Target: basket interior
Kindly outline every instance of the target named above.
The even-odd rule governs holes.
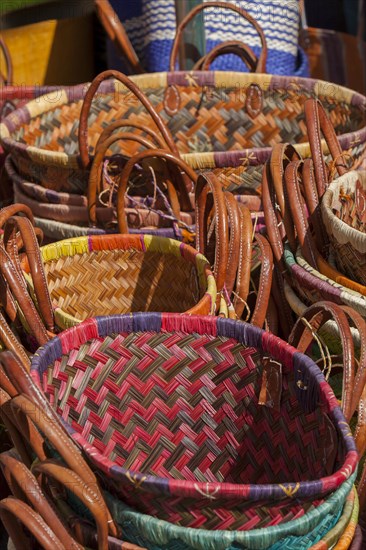
[[[80,320],[99,315],[126,313],[138,311],[185,312],[198,303],[208,288],[201,288],[197,270],[194,264],[182,258],[172,254],[148,251],[144,252],[131,248],[126,250],[120,249],[95,251],[63,257],[45,262],[44,266],[52,301],[62,310]]]
[[[177,332],[149,332],[113,335],[87,341],[51,364],[45,364],[46,369],[41,377],[43,388],[55,408],[69,424],[100,452],[121,467],[151,475],[184,480],[243,483],[278,483],[318,479],[334,467],[334,449],[337,445],[337,436],[328,418],[319,406],[313,413],[305,413],[297,401],[292,375],[284,371],[280,410],[257,404],[262,378],[263,360],[259,352],[231,338]],[[344,452],[338,447],[338,460],[342,460]]]
[[[209,93],[199,86],[178,86],[181,99],[181,104],[178,113],[169,117],[163,108],[164,88],[144,89],[148,97],[169,127],[181,153],[192,153],[235,150],[271,146],[279,142],[301,143],[307,140],[303,109],[305,100],[315,93],[302,87],[298,92],[289,83],[287,87],[280,86],[263,91],[264,103],[261,111],[255,118],[246,111],[246,89],[238,86],[209,88]],[[49,150],[64,152],[70,155],[78,153],[78,123],[82,102],[75,101],[36,117],[13,133],[13,138],[29,145]],[[130,119],[157,130],[155,125],[145,109],[131,93],[120,92],[112,94],[99,93],[92,106],[89,118],[89,145],[94,148],[102,129],[113,121],[120,119]],[[334,94],[318,95],[330,117],[338,135],[359,130],[365,123],[365,116],[362,108],[349,104],[346,100],[334,98]],[[133,154],[142,147],[138,144],[130,142],[116,144],[112,151]],[[130,131],[129,127],[120,130]]]

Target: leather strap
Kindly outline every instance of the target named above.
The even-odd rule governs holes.
[[[140,74],[145,72],[134,49],[122,24],[116,13],[108,0],[95,0],[95,4],[97,15],[109,38],[116,47],[122,56],[128,63],[133,74]]]
[[[304,162],[302,171],[303,175],[303,180],[301,189],[308,209],[308,220],[312,227],[318,250],[322,252],[323,256],[327,256],[329,241],[324,225],[321,213],[315,179],[314,166],[312,159],[305,159]]]
[[[213,272],[216,280],[217,290],[218,308],[221,294],[225,288],[226,278],[226,273],[229,255],[229,232],[228,219],[224,195],[221,184],[217,178],[212,172],[198,177],[195,189],[196,229],[196,249],[205,256],[213,267]],[[210,254],[207,246],[208,242],[208,234],[209,220],[212,212],[214,220],[214,230],[216,241],[213,256]]]
[[[247,66],[251,72],[258,72],[257,68],[258,66],[258,59],[251,48],[242,42],[236,40],[232,40],[217,45],[207,54],[197,61],[192,70],[197,71],[201,70],[206,71],[210,70],[210,66],[214,60],[223,55],[232,54],[237,55]]]
[[[128,161],[124,167],[120,177],[117,194],[118,225],[120,233],[128,233],[128,227],[125,212],[125,197],[130,175],[135,165],[146,159],[158,158],[163,159],[168,162],[171,167],[177,167],[182,172],[181,177],[176,178],[172,178],[172,182],[179,197],[181,209],[185,211],[191,210],[191,204],[186,186],[183,180],[184,174],[191,183],[191,187],[194,187],[197,181],[197,176],[194,170],[190,167],[180,158],[167,151],[156,149],[149,149],[137,154]],[[88,196],[91,205],[93,198]]]
[[[148,127],[142,125],[136,122],[128,120],[116,120],[107,126],[100,135],[95,148],[95,153],[103,142],[112,135],[115,130],[126,127],[138,129],[146,134],[154,140],[156,147],[164,149],[167,145],[161,135],[152,129]]]
[[[313,339],[315,334],[328,320],[333,319],[337,324],[341,340],[343,351],[343,376],[342,407],[346,420],[350,420],[356,409],[353,395],[355,378],[355,363],[354,346],[351,332],[346,313],[341,307],[330,302],[319,302],[309,307],[297,321],[290,335],[289,343],[298,349],[301,353],[305,353]],[[365,337],[361,333],[359,337]]]
[[[237,13],[251,24],[257,32],[261,41],[262,47],[261,53],[258,60],[257,72],[262,73],[266,73],[267,49],[267,45],[265,36],[263,30],[254,18],[250,16],[248,12],[234,4],[223,2],[205,2],[205,3],[197,6],[190,11],[183,19],[177,27],[176,34],[170,56],[169,69],[171,72],[175,72],[176,63],[178,58],[178,54],[181,41],[183,38],[183,31],[190,21],[200,12],[208,8],[220,8],[233,11]]]
[[[5,86],[11,85],[13,81],[13,67],[11,58],[10,53],[6,44],[2,38],[0,36],[0,49],[3,55],[5,61],[6,67],[6,76],[4,76],[0,71],[0,83]]]
[[[241,216],[239,204],[231,192],[223,192],[229,224],[228,262],[226,268],[226,275],[225,284],[228,295],[230,296],[234,288],[237,273],[239,265],[240,251],[241,225]]]
[[[119,81],[131,91],[140,101],[149,113],[165,141],[167,148],[172,152],[179,156],[178,149],[170,132],[153,105],[144,93],[124,74],[114,70],[108,70],[99,74],[91,83],[85,95],[80,114],[79,131],[78,135],[80,156],[82,166],[86,169],[90,163],[88,143],[88,118],[93,98],[98,89],[102,81],[113,78]]]
[[[255,326],[262,328],[265,322],[271,294],[273,270],[273,254],[269,243],[264,236],[257,233],[255,235],[255,239],[260,249],[262,257],[259,283],[255,308],[250,322]]]
[[[20,279],[23,275],[18,251],[17,240],[17,231],[19,231],[23,243],[31,274],[39,310],[45,323],[47,330],[55,332],[53,309],[49,293],[40,250],[38,244],[36,235],[32,224],[29,219],[18,216],[13,216],[7,220],[4,231],[4,235],[3,239],[5,247],[15,267],[18,271]]]
[[[0,395],[1,417],[4,425],[22,461],[26,467],[30,467],[34,457],[30,451],[29,446],[25,443],[24,438],[15,421],[12,413],[10,396],[0,388]]]
[[[22,529],[19,529],[19,522],[26,527],[29,532],[34,536],[42,549],[47,550],[65,550],[65,546],[60,541],[48,526],[44,520],[29,506],[23,502],[13,497],[8,497],[0,502],[0,517],[16,549],[17,550],[23,550],[30,547],[30,542]]]
[[[82,481],[76,473],[61,465],[56,461],[52,460],[48,460],[37,464],[32,469],[35,475],[40,477],[40,482],[44,476],[52,479],[76,496],[76,498],[84,504],[91,514],[96,524],[97,530],[98,549],[103,550],[108,550],[108,510],[105,502],[98,488],[94,491],[94,487]]]
[[[252,237],[253,229],[250,211],[245,205],[239,205],[240,209],[240,231],[239,254],[239,259],[234,297],[233,302],[235,312],[238,318],[241,319],[247,303],[249,293],[251,269],[252,251]]]
[[[0,310],[0,341],[6,349],[11,351],[16,354],[19,359],[25,368],[29,368],[30,363],[29,358],[24,348],[21,344],[17,339],[14,333],[10,328],[6,320]]]
[[[81,550],[82,547],[76,542],[60,520],[54,509],[42,491],[35,477],[25,465],[20,460],[15,451],[9,451],[4,453],[0,454],[0,462],[2,471],[14,497],[28,504],[42,517],[45,522],[52,530],[57,537],[61,540],[65,547],[71,550]],[[73,489],[71,483],[69,489]]]
[[[285,283],[284,277],[282,275],[278,265],[274,264],[274,268],[272,282],[272,290],[271,290],[274,302],[276,306],[277,311],[280,312],[279,319],[279,327],[281,330],[281,335],[284,340],[288,341],[288,339],[294,323],[292,316],[292,312],[287,300],[284,289]]]
[[[324,108],[319,100],[310,98],[306,100],[304,108],[305,112],[305,118],[310,146],[315,169],[316,182],[319,200],[327,188],[329,183],[329,179],[323,153],[321,139],[321,132],[325,139],[339,175],[344,174],[348,170],[342,155],[342,150],[340,146],[333,126]]]

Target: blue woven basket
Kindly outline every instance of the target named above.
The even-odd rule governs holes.
[[[176,30],[175,0],[135,0],[131,2],[122,2],[118,0],[112,0],[111,4],[123,23],[131,42],[147,72],[163,72],[168,70],[170,54]],[[310,75],[306,55],[298,46],[299,20],[299,0],[285,0],[281,2],[272,0],[224,0],[243,8],[256,19],[263,29],[268,44],[267,72],[271,74],[305,76]],[[253,49],[257,56],[260,52],[260,43],[256,32],[249,23],[233,12],[223,10],[219,12],[215,9],[209,9],[204,12],[204,16],[207,52],[220,43],[230,40],[241,40]],[[247,72],[247,67],[237,56],[229,54],[219,58],[212,65],[212,70]],[[127,69],[111,48],[109,48],[109,66],[127,71]]]

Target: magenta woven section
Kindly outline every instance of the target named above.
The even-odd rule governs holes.
[[[109,461],[127,470],[123,478],[107,483],[127,502],[142,511],[180,525],[210,529],[245,529],[288,521],[311,506],[312,502],[290,501],[298,482],[319,479],[334,472],[334,451],[337,446],[337,435],[328,418],[320,408],[311,413],[304,413],[297,400],[292,374],[284,369],[280,411],[258,404],[263,368],[263,358],[257,349],[244,346],[233,339],[208,335],[148,332],[121,334],[95,338],[83,344],[82,338],[70,342],[77,332],[62,334],[62,350],[72,350],[56,361],[43,375],[43,389],[59,413],[77,433],[74,439],[85,438],[106,460],[105,469],[114,477]],[[243,497],[241,484],[280,484],[283,489],[283,501],[276,503],[253,503]],[[172,495],[173,488],[186,481],[212,482],[209,492],[194,488],[184,496]],[[161,478],[159,490],[151,494],[134,472]],[[88,337],[97,336],[96,322],[90,319],[86,326]],[[223,494],[219,489],[221,483],[231,483],[232,490]],[[338,449],[338,462],[344,459],[343,449]]]

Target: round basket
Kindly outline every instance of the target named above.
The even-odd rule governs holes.
[[[39,349],[32,361],[31,374],[68,426],[71,434],[100,473],[104,484],[138,510],[185,527],[204,527],[208,529],[249,529],[254,523],[259,527],[288,520],[312,506],[345,482],[355,472],[358,456],[353,438],[336,398],[320,371],[312,361],[278,338],[251,325],[222,318],[151,313],[93,318],[62,333]]]
[[[286,141],[297,144],[299,153],[305,158],[310,155],[303,109],[305,100],[310,97],[318,97],[324,105],[337,132],[342,149],[352,152],[354,168],[360,166],[364,160],[366,131],[365,122],[365,97],[344,88],[317,80],[256,74],[208,72],[161,73],[135,76],[131,79],[144,93],[167,126],[182,157],[194,170],[212,170],[219,176],[224,187],[238,193],[255,193],[260,185],[263,164],[270,156],[271,148],[275,143]],[[80,162],[78,139],[79,120],[86,87],[78,86],[71,90],[59,91],[29,103],[4,119],[0,128],[1,142],[4,148],[10,152],[17,171],[27,179],[59,191],[84,193],[87,187],[88,168]],[[121,119],[156,129],[150,115],[129,89],[115,80],[100,85],[98,96],[91,105],[89,116],[89,147],[81,153],[83,160],[88,153],[93,154],[98,138],[104,128],[115,120]],[[165,100],[167,95],[177,97],[178,107],[172,110]],[[128,154],[134,154],[140,145],[128,144]],[[126,152],[120,146],[116,145],[112,152]]]
[[[366,285],[366,173],[352,171],[333,181],[324,195],[321,206],[323,221],[329,237],[337,266],[340,271],[361,284]]]
[[[216,298],[216,287],[215,280],[205,257],[189,246],[174,240],[146,235],[116,235],[110,235],[82,237],[61,241],[41,247],[41,252],[47,284],[54,309],[55,322],[58,327],[67,328],[95,315],[125,313],[136,311],[167,311],[179,313],[187,312],[208,315],[214,313]],[[30,275],[26,275],[29,283],[33,284]],[[24,264],[25,269],[29,274],[29,266]]]

